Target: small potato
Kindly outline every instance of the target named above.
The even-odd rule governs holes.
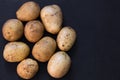
[[[6,45],[3,52],[3,56],[6,61],[11,62],[19,62],[26,58],[29,54],[30,50],[30,49],[28,45],[22,42],[10,42],[7,44]]]
[[[35,3],[37,2],[30,1],[25,3],[17,10],[16,14],[17,18],[22,21],[28,21],[36,19],[39,15],[40,9],[39,4]]]
[[[39,61],[41,62],[45,62],[48,61],[55,51],[56,49],[56,43],[54,39],[50,37],[44,37],[34,45],[32,52],[33,57]]]
[[[74,43],[76,38],[76,34],[75,30],[70,27],[65,27],[63,28],[62,28],[57,37],[57,42],[59,49],[63,51],[67,51],[70,50]]]
[[[56,52],[50,59],[47,66],[47,70],[50,75],[55,78],[60,78],[64,76],[68,71],[70,67],[71,63],[71,60],[69,56],[66,52],[60,51],[58,52]]]
[[[28,41],[32,42],[36,42],[43,36],[44,30],[43,24],[39,21],[37,20],[32,20],[34,21],[29,21],[26,25],[24,31],[25,36]]]
[[[23,34],[24,29],[23,31],[24,28],[23,25],[21,21],[17,19],[10,19],[6,21],[3,26],[2,30],[3,36],[6,40],[11,41],[15,41],[21,38]]]
[[[38,71],[39,67],[37,62],[35,60],[28,58],[26,59],[25,59],[18,64],[17,69],[17,73],[21,78],[26,79],[30,79],[35,76],[35,75]]]
[[[45,6],[41,11],[40,16],[41,14],[41,18],[43,22],[43,24],[44,24],[46,29],[49,33],[56,34],[60,31],[62,23],[62,12],[59,6],[57,5],[47,5],[49,6]]]

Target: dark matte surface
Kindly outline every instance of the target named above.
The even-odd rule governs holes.
[[[71,26],[76,30],[77,34],[77,38],[76,42],[74,46],[68,53],[70,56],[72,60],[72,64],[70,70],[67,75],[60,79],[55,79],[49,76],[46,70],[46,67],[47,63],[40,63],[39,61],[40,69],[36,76],[32,79],[30,80],[120,80],[120,2],[115,0],[34,0],[34,1],[38,2],[41,7],[45,6],[49,4],[57,4],[61,7],[64,17],[64,21],[63,25],[69,25]],[[16,67],[18,63],[7,63],[3,58],[3,49],[7,41],[3,39],[3,37],[1,32],[3,23],[7,20],[11,18],[16,18],[15,13],[18,8],[25,2],[30,0],[0,0],[0,51],[0,80],[22,80],[16,73]],[[28,43],[28,44],[32,49],[33,44],[27,42],[27,40],[23,37],[21,40]],[[48,33],[44,34],[48,36]],[[28,57],[32,57],[31,55]]]

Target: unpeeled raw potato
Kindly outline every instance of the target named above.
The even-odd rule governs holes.
[[[55,78],[60,78],[64,76],[68,71],[70,67],[71,63],[71,60],[69,56],[66,52],[60,51],[58,52],[56,52],[50,59],[47,66],[47,70],[50,75]]]
[[[45,26],[46,29],[49,33],[56,34],[60,31],[62,24],[62,12],[59,6],[57,5],[50,5],[46,6],[42,9],[40,14],[42,21]]]
[[[3,56],[6,61],[11,62],[19,62],[26,58],[29,54],[30,50],[30,49],[28,45],[22,42],[10,42],[7,44],[6,45],[3,52]]]
[[[44,37],[38,41],[34,46],[32,50],[32,54],[34,58],[41,62],[45,62],[49,60],[50,58],[54,53],[56,49],[56,43],[54,39],[50,37]]]
[[[16,15],[18,19],[11,19],[7,21],[4,25],[2,30],[4,38],[9,41],[15,41],[21,38],[23,31],[24,31],[24,34],[27,40],[31,42],[37,42],[34,46],[32,50],[32,54],[35,59],[41,62],[45,62],[49,60],[47,67],[47,70],[50,75],[55,78],[59,78],[63,77],[67,73],[70,68],[71,62],[71,60],[68,54],[65,52],[63,51],[69,51],[71,47],[72,47],[74,43],[76,38],[76,34],[75,30],[70,27],[66,27],[62,28],[62,23],[63,21],[62,12],[59,6],[54,4],[55,5],[49,5],[44,7],[40,13],[40,8],[38,4],[36,2],[30,1],[25,3],[16,11]],[[3,52],[3,56],[6,61],[11,62],[20,62],[17,67],[17,73],[21,78],[25,79],[29,79],[33,78],[38,71],[39,67],[37,61],[34,60],[29,58],[25,59],[29,54],[30,50],[29,46],[26,44],[22,42],[9,42],[5,47]],[[56,34],[59,33],[57,37],[57,43],[56,45],[56,41],[52,38],[47,36],[42,38],[44,31],[44,25],[46,30],[47,31],[52,34]],[[25,25],[25,29],[23,30],[23,25],[21,21],[30,21]],[[43,25],[40,21],[36,20],[35,19],[40,15]],[[55,51],[57,46],[58,43],[58,46],[61,51],[55,53]]]
[[[34,21],[29,21],[25,26],[24,33],[27,40],[31,42],[36,42],[43,36],[44,30],[43,24],[39,21],[37,20],[32,20]]]
[[[21,38],[23,34],[24,29],[23,31],[24,28],[23,25],[21,21],[17,19],[10,19],[6,21],[3,26],[2,30],[3,36],[6,40],[11,41],[15,41]]]
[[[39,4],[35,3],[37,2],[30,1],[25,3],[17,10],[16,14],[17,18],[22,21],[28,21],[36,19],[39,15],[40,9]]]
[[[76,33],[74,29],[68,26],[67,27],[63,27],[58,34],[57,38],[57,42],[59,49],[63,51],[67,51],[70,50],[74,43],[76,39]]]
[[[17,73],[21,78],[26,79],[30,79],[35,76],[35,75],[38,71],[39,67],[37,61],[36,61],[32,59],[28,58],[26,59],[25,59],[18,64],[17,69]]]

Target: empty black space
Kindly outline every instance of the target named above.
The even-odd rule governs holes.
[[[63,14],[63,27],[66,26],[70,26],[75,29],[75,30],[77,34],[77,38],[75,43],[71,50],[67,52],[70,56],[72,61],[71,67],[69,71],[63,78],[59,79],[55,79],[50,76],[47,72],[47,62],[45,63],[38,62],[40,67],[39,71],[35,77],[30,80],[120,80],[120,1],[114,0],[32,0],[36,2],[40,5],[41,9],[42,8],[47,5],[54,4],[56,4],[60,6],[62,10]],[[16,18],[16,14],[15,14],[18,8],[25,2],[30,1],[28,0],[0,0],[0,80],[23,80],[17,75],[16,70],[16,68],[18,63],[10,63],[6,62],[3,58],[3,51],[5,44],[9,42],[5,40],[2,35],[2,27],[5,21],[12,18]],[[28,42],[26,43],[32,48],[34,44],[31,43],[26,40],[24,36],[18,41]],[[56,38],[55,35],[50,35],[49,33],[45,33],[45,35],[49,35],[52,37]],[[27,56],[33,58],[30,52],[30,56]]]

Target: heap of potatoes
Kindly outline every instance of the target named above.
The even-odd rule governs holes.
[[[11,41],[10,42],[6,44],[4,48],[3,55],[4,59],[8,62],[20,62],[17,67],[17,73],[21,78],[26,79],[30,79],[35,76],[39,69],[39,65],[38,65],[37,61],[43,62],[47,62],[48,60],[47,70],[50,75],[55,78],[60,78],[64,76],[68,71],[70,67],[71,63],[71,60],[69,56],[65,51],[69,51],[73,45],[75,41],[76,37],[76,33],[74,29],[72,27],[66,26],[62,28],[62,24],[63,20],[62,12],[59,6],[55,4],[46,6],[41,9],[37,3],[32,1],[30,1],[25,3],[16,11],[16,13],[17,19],[10,19],[5,22],[2,29],[3,36],[7,41]],[[36,60],[29,58],[27,58],[30,53],[30,49],[28,45],[26,43],[18,41],[23,35],[24,35],[27,40],[32,43],[36,43],[35,44],[32,49],[32,54],[33,56]],[[53,34],[57,34],[57,38],[56,40],[53,38],[49,36],[43,36],[45,30],[50,33]],[[60,51],[56,52],[56,48],[58,47]],[[41,21],[39,20],[35,20],[40,16]],[[24,27],[23,23],[24,21],[27,22]]]

